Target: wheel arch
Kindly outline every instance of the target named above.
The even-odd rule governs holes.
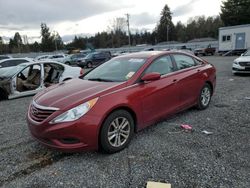
[[[214,92],[214,88],[213,85],[211,81],[206,81],[205,84],[208,84],[210,87],[213,95]]]
[[[103,125],[103,124],[108,117],[109,115],[118,110],[124,110],[131,114],[132,117],[134,121],[134,132],[137,132],[137,118],[136,114],[133,109],[127,106],[120,106],[118,107],[117,107],[113,109],[112,109],[107,113],[106,114],[101,123],[101,125],[99,129],[97,135],[98,133],[98,144],[100,147],[100,138],[101,134],[100,133],[102,129]]]

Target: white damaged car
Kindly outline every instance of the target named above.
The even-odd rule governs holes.
[[[250,50],[247,50],[246,52],[242,54],[239,58],[235,59],[232,66],[232,72],[233,74],[242,73],[250,73]]]
[[[60,63],[52,61],[41,61],[39,62],[35,62],[23,63],[16,66],[8,67],[0,69],[0,100],[9,99],[26,96],[33,95],[43,90],[48,87],[53,85],[73,78],[77,78],[83,74],[83,70],[79,67],[73,67]]]

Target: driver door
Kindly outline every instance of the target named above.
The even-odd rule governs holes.
[[[9,97],[12,98],[31,95],[35,94],[44,88],[43,86],[43,82],[42,77],[43,79],[43,73],[40,65],[38,64],[34,64],[36,65],[31,65],[26,67],[19,72],[12,80],[13,95]]]
[[[155,60],[147,69],[145,73],[157,72],[161,74],[161,79],[153,81],[144,83],[140,85],[140,88],[143,93],[141,97],[142,105],[142,109],[144,121],[146,124],[150,124],[154,122],[160,118],[165,116],[174,112],[178,109],[179,105],[179,91],[177,83],[176,85],[177,76],[174,72],[175,68],[170,56],[166,55],[168,56],[163,56]]]

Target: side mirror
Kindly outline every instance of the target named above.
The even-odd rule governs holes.
[[[241,56],[244,56],[244,53],[242,53]]]
[[[152,81],[159,80],[161,78],[161,74],[157,72],[151,72],[153,73],[148,73],[144,75],[141,79],[143,81]]]

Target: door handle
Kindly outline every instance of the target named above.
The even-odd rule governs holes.
[[[176,79],[174,79],[173,82],[175,83],[179,80]]]
[[[200,72],[202,70],[198,69],[197,72]]]

